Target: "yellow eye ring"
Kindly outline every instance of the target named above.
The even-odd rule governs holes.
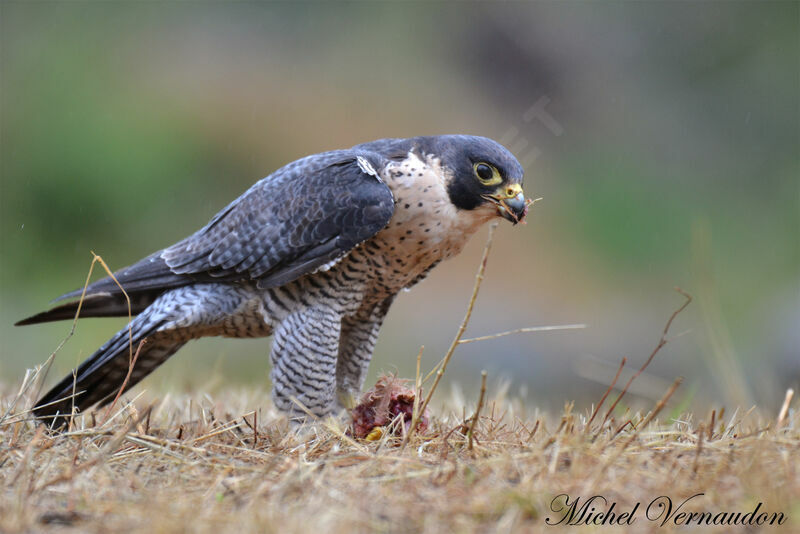
[[[477,162],[473,167],[475,175],[482,185],[487,186],[499,185],[503,180],[498,170],[493,166],[484,162]]]

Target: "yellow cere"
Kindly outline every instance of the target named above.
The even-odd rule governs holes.
[[[502,198],[509,199],[513,198],[517,196],[523,192],[522,186],[517,183],[513,183],[504,188],[499,188],[497,191],[496,196]]]

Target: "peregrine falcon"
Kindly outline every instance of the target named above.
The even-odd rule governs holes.
[[[38,400],[33,411],[38,418],[60,427],[74,411],[111,402],[124,386],[130,389],[191,339],[208,336],[248,338],[272,336],[271,371],[274,405],[295,423],[307,416],[298,402],[316,416],[325,416],[343,408],[343,399],[357,395],[361,389],[383,319],[398,292],[419,282],[440,262],[459,253],[470,236],[483,224],[499,216],[516,224],[524,219],[528,207],[522,190],[523,168],[509,151],[489,138],[460,135],[444,135],[403,139],[384,139],[302,158],[287,165],[254,184],[194,234],[114,274],[89,285],[80,308],[80,317],[128,316],[128,303],[117,282],[126,290],[134,319]],[[81,288],[58,298],[74,300],[16,323],[22,325],[74,318],[78,309]],[[144,340],[132,370],[130,353]]]

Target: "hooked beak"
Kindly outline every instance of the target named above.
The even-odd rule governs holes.
[[[514,224],[522,222],[527,214],[530,202],[526,201],[521,185],[517,184],[510,185],[501,187],[492,194],[484,195],[485,198],[495,204],[499,215]]]

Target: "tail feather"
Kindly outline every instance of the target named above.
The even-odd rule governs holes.
[[[114,295],[96,294],[85,297],[80,307],[80,317],[122,317],[127,316],[129,312],[127,300],[120,294]],[[14,326],[21,326],[61,320],[74,319],[78,311],[79,301],[60,305],[17,322]],[[157,298],[158,293],[144,293],[130,295],[130,315],[138,315]]]
[[[114,277],[108,276],[90,284],[85,288],[80,288],[60,296],[55,301],[70,299],[78,299],[84,294],[80,317],[99,317],[128,316],[128,305],[120,286],[124,288],[130,299],[131,312],[134,316],[142,311],[166,291],[194,283],[199,276],[178,275],[172,272],[161,257],[160,251],[130,266],[115,272]],[[74,318],[78,307],[78,301],[74,301],[18,321],[15,326],[27,325]]]
[[[36,402],[33,413],[54,429],[63,426],[75,409],[82,411],[96,403],[105,404],[113,400],[120,391],[130,370],[130,375],[124,389],[126,391],[135,385],[180,348],[186,341],[175,336],[174,331],[160,332],[158,330],[162,323],[150,321],[145,314],[134,319],[130,329],[126,328],[122,329],[75,370],[64,378]],[[131,369],[131,348],[135,352],[143,340],[145,340]]]

